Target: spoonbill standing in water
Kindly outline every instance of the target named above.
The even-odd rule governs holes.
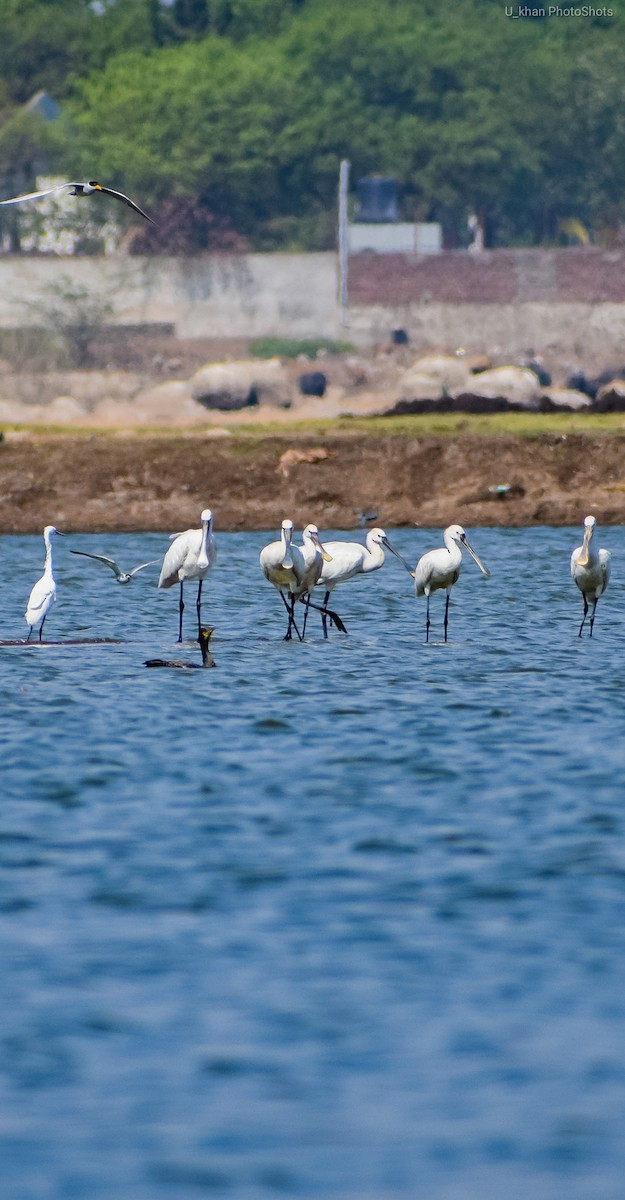
[[[299,583],[295,593],[295,599],[301,600],[306,607],[302,632],[302,639],[305,633],[309,607],[315,608],[323,614],[323,619],[329,616],[332,621],[341,631],[345,632],[345,627],[337,614],[314,603],[311,599],[312,590],[318,583],[324,564],[332,561],[330,555],[320,541],[318,527],[313,524],[308,524],[302,533],[302,551],[305,566],[304,575]]]
[[[322,618],[324,637],[327,637],[327,607],[332,590],[339,584],[361,574],[368,574],[381,568],[385,560],[384,546],[395,553],[383,529],[375,527],[367,533],[364,546],[359,543],[336,541],[324,542],[324,548],[331,561],[324,561],[318,586],[326,589],[323,605]]]
[[[202,631],[201,612],[201,603],[202,583],[216,560],[216,545],[212,534],[213,514],[209,508],[201,512],[201,528],[187,530],[175,536],[164,557],[158,583],[158,588],[171,588],[176,582],[180,582],[179,613],[179,634],[178,641],[182,643],[182,632],[184,607],[183,590],[184,580],[195,579],[199,580],[196,605],[199,637]]]
[[[469,544],[464,530],[459,524],[449,525],[443,535],[444,546],[425,553],[419,560],[413,573],[416,596],[427,596],[426,623],[426,642],[429,642],[430,618],[429,611],[431,593],[439,589],[446,589],[446,600],[444,620],[444,639],[447,643],[449,602],[451,589],[458,579],[461,571],[462,559],[462,548],[467,550],[485,576],[489,577],[490,573],[484,566]]]
[[[49,525],[44,528],[43,534],[46,551],[44,573],[32,588],[25,613],[25,619],[30,628],[26,640],[29,640],[33,630],[39,627],[39,641],[42,640],[43,627],[48,611],[56,599],[56,584],[53,573],[51,536],[61,533],[53,526]]]
[[[590,618],[590,637],[592,637],[597,601],[607,588],[610,576],[610,565],[611,553],[605,549],[595,550],[591,544],[596,524],[595,516],[589,515],[584,520],[583,544],[572,552],[570,567],[572,577],[582,594],[584,609],[578,636],[581,637],[589,608],[589,602],[592,602],[592,610]]]
[[[284,640],[291,640],[293,627],[300,642],[304,636],[299,631],[294,618],[294,606],[298,590],[301,586],[306,574],[306,563],[302,549],[292,542],[294,529],[293,522],[287,518],[282,522],[280,540],[267,544],[260,552],[259,560],[261,568],[266,578],[279,592],[288,613],[288,626]]]

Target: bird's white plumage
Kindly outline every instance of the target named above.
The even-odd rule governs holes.
[[[76,550],[69,551],[75,555],[87,557],[100,562],[109,567],[113,572],[117,580],[121,584],[126,584],[130,582],[136,574],[151,565],[155,565],[158,560],[153,560],[139,565],[135,567],[128,572],[124,571],[115,560],[107,556]]]
[[[297,598],[305,596],[315,587],[319,580],[325,563],[329,563],[332,557],[321,542],[317,525],[308,524],[302,532],[302,544],[301,551],[304,562],[304,568],[303,573],[297,582],[294,593]]]
[[[46,550],[44,573],[32,588],[27,604],[25,615],[25,620],[29,627],[29,638],[34,629],[39,628],[41,639],[41,633],[44,621],[51,606],[56,601],[56,584],[53,572],[51,537],[58,532],[54,526],[46,526],[43,533]]]
[[[196,605],[199,633],[201,629],[201,602],[202,582],[214,564],[216,557],[216,547],[212,532],[213,514],[209,508],[201,512],[201,528],[186,530],[175,536],[164,556],[158,583],[159,588],[170,588],[176,583],[180,583],[179,618],[179,641],[182,641],[182,626],[184,606],[183,597],[183,588],[185,580],[198,580],[198,589]]]
[[[429,600],[431,593],[439,589],[445,589],[447,593],[444,622],[445,642],[447,638],[449,597],[451,589],[459,577],[462,565],[462,547],[468,551],[484,575],[488,577],[489,573],[469,544],[464,529],[459,525],[455,524],[446,528],[443,534],[444,546],[427,552],[420,558],[414,572],[415,592],[417,596],[427,596],[426,641],[429,637]]]
[[[584,605],[584,614],[579,633],[581,635],[589,606],[592,602],[593,608],[590,620],[590,635],[592,636],[597,601],[607,588],[610,576],[610,568],[611,552],[603,548],[596,550],[591,543],[596,525],[595,516],[586,516],[584,523],[584,532],[582,545],[576,548],[571,555],[570,567],[572,578],[582,594]]]
[[[69,181],[54,186],[50,188],[39,190],[9,198],[0,201],[0,206],[10,206],[43,198],[50,195],[66,193],[68,196],[81,197],[93,195],[98,193],[110,196],[120,201],[151,222],[153,220],[138,205],[123,193],[105,186],[96,181],[85,182],[75,182]]]
[[[368,531],[364,545],[359,543],[338,541],[323,542],[324,549],[330,557],[330,561],[324,561],[318,585],[324,587],[328,593],[336,586],[351,579],[357,575],[370,573],[381,568],[385,560],[384,546],[388,544],[385,531],[377,527]]]
[[[204,579],[213,565],[216,557],[216,544],[212,533],[213,513],[209,508],[201,512],[201,529],[188,529],[176,535],[164,556],[158,583],[158,588],[168,588],[187,579]]]

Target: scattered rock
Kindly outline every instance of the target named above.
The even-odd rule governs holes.
[[[592,403],[592,410],[596,412],[616,412],[625,411],[625,379],[621,378],[615,378],[608,382],[597,391],[594,401]]]
[[[227,411],[257,405],[261,403],[285,408],[291,403],[291,387],[288,372],[279,359],[247,360],[208,364],[195,373],[190,382],[191,396],[204,407]]]
[[[321,397],[325,395],[327,384],[327,376],[322,372],[316,371],[314,372],[307,372],[300,375],[298,382],[300,392],[304,395]]]
[[[538,407],[541,412],[567,411],[580,412],[592,409],[593,405],[592,401],[586,393],[569,388],[548,387],[544,390],[540,398]]]
[[[502,366],[475,374],[471,379],[470,389],[462,388],[464,400],[468,393],[477,400],[499,400],[509,407],[533,410],[537,409],[541,389],[536,374],[527,368],[514,366]],[[458,389],[454,394],[459,399]],[[470,409],[467,411],[480,411],[477,409]]]

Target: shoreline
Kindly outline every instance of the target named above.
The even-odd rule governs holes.
[[[580,432],[575,423],[537,433],[494,432],[497,423],[482,420],[473,432],[468,421],[439,434],[419,418],[401,422],[324,424],[317,430],[256,432],[247,434],[240,430],[143,432],[127,431],[55,433],[7,431],[0,446],[0,534],[38,533],[49,522],[74,533],[171,531],[195,526],[202,508],[213,508],[216,528],[225,531],[274,530],[286,515],[300,528],[312,520],[322,529],[353,530],[364,524],[362,512],[377,514],[366,523],[391,528],[419,525],[443,528],[454,521],[466,526],[578,525],[589,512],[603,525],[625,524],[625,434],[621,418],[618,425],[606,421],[599,431]]]

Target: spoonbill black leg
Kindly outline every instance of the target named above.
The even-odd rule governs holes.
[[[430,620],[430,598],[429,593],[427,597],[426,612],[426,643],[429,642]]]
[[[444,620],[444,641],[447,642],[448,638],[448,614],[449,608],[450,594],[447,590],[445,609]]]
[[[578,636],[581,637],[583,629],[588,612],[589,606],[586,597],[582,592],[584,608],[583,618],[579,630]]]
[[[201,634],[202,627],[201,616],[201,603],[202,585],[203,581],[200,579],[198,586],[198,590],[197,597],[196,606],[198,625],[198,638]]]
[[[179,610],[179,633],[178,642],[182,643],[183,617],[184,608],[183,591],[183,583],[181,580],[180,585]]]
[[[597,604],[597,599],[595,599],[593,606],[591,615],[590,620],[590,629],[589,636],[592,637],[593,633],[593,629]]]

